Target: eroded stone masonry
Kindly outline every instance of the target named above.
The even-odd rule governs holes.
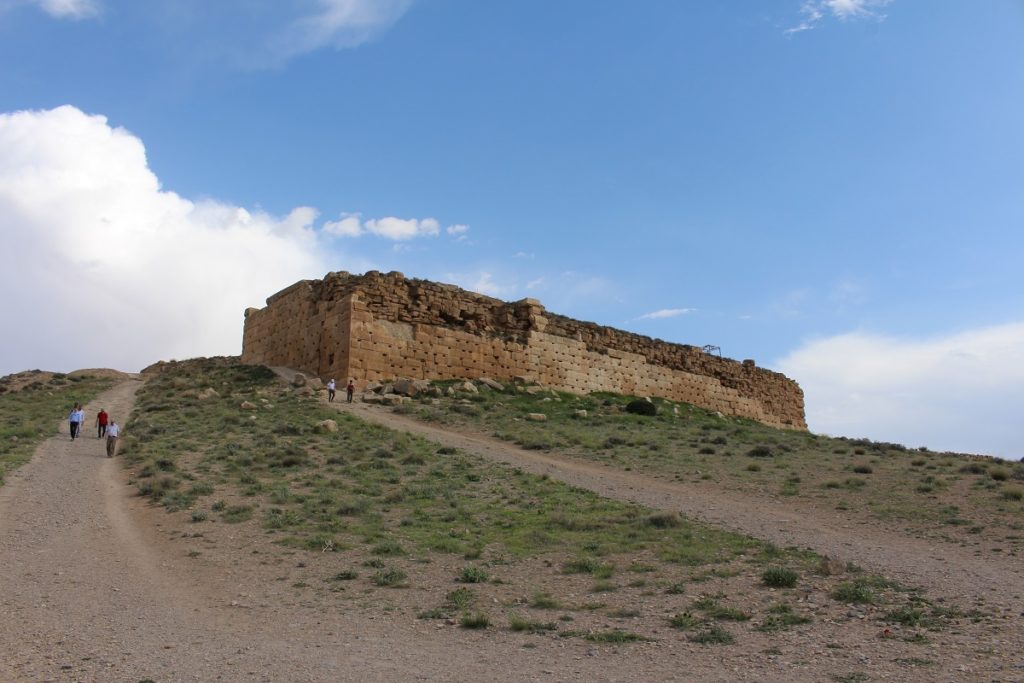
[[[675,344],[550,313],[537,300],[527,299],[511,303],[443,284],[373,271],[360,276],[342,272],[329,273],[323,280],[302,280],[268,298],[265,309],[246,309],[242,362],[296,368],[324,378],[355,379],[357,385],[403,377],[421,379],[491,378],[508,380],[523,376],[542,385],[579,394],[600,391],[667,398],[785,428],[806,429],[803,395],[797,383],[781,374],[757,367],[751,359],[740,362],[708,354],[693,346]]]

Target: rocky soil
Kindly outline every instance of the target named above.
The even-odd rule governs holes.
[[[971,551],[861,524],[837,512],[808,514],[767,499],[744,498],[518,448],[478,435],[440,430],[378,406],[335,404],[361,417],[614,497],[697,517],[784,545],[803,546],[927,589],[930,597],[984,610],[986,622],[936,634],[926,646],[883,637],[881,625],[862,610],[824,604],[811,627],[781,634],[745,637],[732,646],[705,646],[688,642],[684,634],[662,627],[655,642],[615,645],[517,633],[498,627],[473,632],[444,621],[416,620],[414,608],[424,606],[428,585],[352,596],[311,588],[333,569],[331,555],[280,549],[254,525],[189,525],[184,514],[169,514],[138,499],[117,459],[105,459],[101,440],[86,438],[72,443],[64,433],[44,442],[30,463],[10,475],[0,494],[0,680],[7,681],[571,681],[1024,681],[1024,638],[1021,570],[1016,558],[976,556]],[[116,416],[129,413],[139,382],[126,380],[94,401]],[[529,571],[528,564],[507,571]]]

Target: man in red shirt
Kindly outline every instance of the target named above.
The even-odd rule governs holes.
[[[97,438],[101,438],[106,434],[109,417],[103,408],[98,413],[96,419],[96,424],[98,432]]]

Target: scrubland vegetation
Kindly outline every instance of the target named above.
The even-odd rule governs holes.
[[[194,362],[150,379],[141,391],[122,449],[138,493],[188,520],[199,537],[207,525],[246,525],[288,553],[313,553],[331,563],[318,585],[296,581],[295,590],[317,592],[364,606],[373,594],[378,607],[410,604],[410,618],[438,620],[467,629],[505,629],[528,637],[546,634],[616,644],[653,642],[669,633],[684,633],[694,644],[726,645],[756,634],[775,634],[843,619],[850,608],[888,624],[888,614],[917,616],[899,623],[902,639],[928,642],[927,629],[940,630],[966,616],[961,611],[939,610],[922,592],[848,566],[840,577],[821,571],[822,559],[806,550],[786,549],[667,513],[617,501],[360,420],[286,386],[265,368]],[[484,425],[502,437],[535,448],[559,448],[624,467],[683,476],[707,444],[737,452],[715,456],[737,462],[763,462],[770,476],[810,435],[772,431],[773,441],[761,442],[755,424],[726,422],[685,406],[681,416],[660,404],[656,415],[631,414],[622,409],[631,399],[617,396],[519,395],[497,393],[408,403],[397,409],[436,422]],[[552,417],[548,423],[526,423],[523,414],[543,410]],[[670,454],[679,448],[691,462],[675,471]],[[411,588],[419,598],[395,598]]]

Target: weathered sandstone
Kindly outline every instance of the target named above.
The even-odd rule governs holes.
[[[548,387],[581,394],[605,391],[683,401],[728,415],[745,417],[778,427],[806,429],[802,391],[795,382],[781,374],[757,367],[751,359],[740,362],[708,354],[694,346],[675,344],[547,312],[538,300],[528,299],[510,303],[443,284],[372,271],[360,276],[342,272],[329,273],[323,280],[303,280],[269,297],[265,309],[246,309],[242,362],[291,367],[319,377],[354,378],[361,389],[372,383],[399,378],[430,379],[494,378],[500,381],[530,381]]]

